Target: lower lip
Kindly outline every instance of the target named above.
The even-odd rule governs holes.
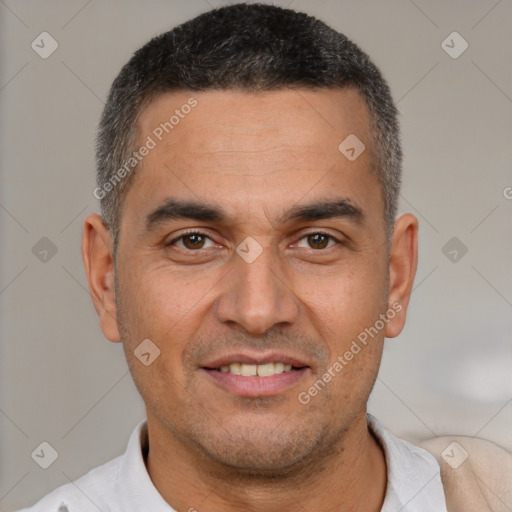
[[[239,396],[252,397],[261,397],[277,395],[285,391],[303,379],[310,368],[305,367],[300,369],[284,372],[266,377],[246,377],[216,370],[200,369],[224,389]]]

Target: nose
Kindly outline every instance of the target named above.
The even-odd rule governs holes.
[[[217,301],[216,310],[218,320],[225,324],[237,325],[248,333],[255,335],[262,335],[270,329],[294,323],[298,319],[299,313],[299,301],[293,292],[284,272],[280,270],[278,257],[273,255],[271,249],[266,249],[256,260],[248,263],[236,254],[233,269],[228,275],[224,290]]]

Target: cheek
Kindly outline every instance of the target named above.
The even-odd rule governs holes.
[[[119,320],[125,354],[132,375],[139,392],[149,404],[165,395],[170,404],[178,401],[186,381],[185,369],[183,365],[183,354],[191,338],[198,332],[205,317],[211,309],[215,294],[215,284],[220,280],[211,276],[183,277],[162,267],[150,269],[142,267],[137,274],[133,271],[124,273],[120,292],[123,308]],[[158,357],[149,366],[145,366],[136,356],[138,347],[142,341],[148,339],[152,341],[159,351]],[[132,269],[137,267],[133,264]]]
[[[197,276],[192,279],[184,277],[163,268],[154,269],[141,267],[137,273],[130,271],[124,273],[123,285],[120,289],[124,310],[124,319],[130,327],[130,336],[153,338],[162,340],[175,337],[188,329],[192,329],[191,324],[194,324],[208,303],[208,296],[213,287],[215,282],[212,278],[205,276]]]
[[[119,288],[122,313],[118,315],[126,359],[136,386],[148,407],[155,411],[171,409],[179,403],[180,392],[185,378],[182,366],[182,354],[191,335],[195,331],[198,311],[202,307],[201,297],[205,295],[199,283],[188,283],[175,278],[166,272],[140,268],[136,274],[133,269],[137,267],[133,264],[132,270],[124,273]],[[143,352],[138,348],[145,339],[152,341]],[[137,357],[146,352],[150,353],[150,358]]]
[[[385,312],[387,305],[387,289],[386,268],[381,259],[367,257],[364,261],[356,262],[356,258],[339,267],[334,271],[320,275],[303,275],[296,279],[295,288],[297,295],[301,300],[309,320],[330,342],[331,348],[342,350],[347,343],[365,329],[373,325],[381,313]]]
[[[342,417],[355,403],[363,407],[372,389],[381,360],[385,329],[379,324],[380,316],[387,311],[387,286],[385,261],[381,258],[369,258],[362,262],[348,264],[336,272],[315,280],[310,276],[304,276],[300,287],[302,291],[308,317],[306,321],[313,324],[329,346],[330,356],[330,366],[321,369],[320,374],[315,376],[316,388],[309,390],[322,396],[315,401],[326,405],[332,395],[337,397],[328,407],[336,407]],[[326,383],[327,393],[322,392]]]

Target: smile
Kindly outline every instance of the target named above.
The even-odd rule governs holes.
[[[274,396],[282,394],[295,386],[307,376],[310,371],[310,367],[294,367],[289,364],[277,363],[271,362],[257,365],[247,364],[233,363],[228,366],[222,366],[219,368],[201,368],[202,372],[206,375],[209,381],[219,388],[228,393],[244,397],[249,397],[253,398]]]
[[[252,364],[234,363],[220,367],[220,371],[226,373],[228,372],[234,375],[240,375],[246,377],[252,377],[256,376],[261,377],[268,377],[285,372],[292,371],[292,365],[278,362],[277,363],[271,362],[256,365]]]

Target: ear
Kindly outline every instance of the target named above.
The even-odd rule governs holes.
[[[398,218],[395,224],[395,228],[390,247],[389,260],[389,284],[388,307],[396,313],[394,317],[387,323],[386,332],[386,337],[392,338],[398,336],[403,329],[406,318],[406,313],[410,298],[417,266],[418,250],[418,222],[415,216],[409,213]]]
[[[82,255],[88,282],[91,297],[99,318],[102,331],[105,337],[112,342],[120,342],[120,335],[117,320],[117,313],[115,299],[114,276],[114,265],[110,232],[99,215],[92,214],[86,217],[84,224],[82,242]]]

